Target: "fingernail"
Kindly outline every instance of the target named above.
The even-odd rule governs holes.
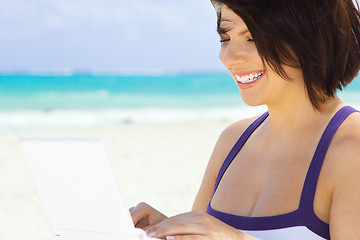
[[[166,240],[174,240],[176,238],[173,236],[166,236]]]
[[[146,234],[148,235],[146,236],[150,237],[150,238],[155,236],[156,234],[156,232],[151,232]]]

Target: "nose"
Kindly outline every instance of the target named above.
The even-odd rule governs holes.
[[[219,57],[222,63],[227,67],[237,64],[243,64],[247,62],[247,54],[245,49],[237,42],[233,42],[229,41],[225,46],[224,43],[221,47]]]

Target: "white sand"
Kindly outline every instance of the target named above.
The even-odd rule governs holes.
[[[134,205],[141,201],[147,202],[167,215],[172,215],[190,210],[208,160],[218,136],[230,121],[219,120],[203,123],[201,121],[177,123],[155,123],[123,124],[108,126],[100,126],[53,129],[22,132],[3,132],[0,137],[0,239],[9,240],[47,240],[54,239],[51,235],[27,166],[17,141],[17,136],[75,136],[100,137],[104,139],[110,152],[114,167],[127,202],[129,207]]]
[[[134,205],[141,201],[145,201],[169,216],[190,210],[205,169],[208,160],[219,135],[225,127],[235,120],[262,113],[266,110],[263,106],[259,108],[233,109],[234,108],[166,110],[91,111],[11,112],[0,112],[0,240],[53,240],[51,234],[25,161],[23,157],[17,140],[18,136],[64,136],[99,137],[105,140],[121,187],[129,207]]]

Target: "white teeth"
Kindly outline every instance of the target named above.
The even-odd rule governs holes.
[[[249,83],[254,81],[261,77],[263,75],[264,71],[261,71],[261,72],[254,74],[245,75],[241,76],[235,74],[235,76],[238,82],[245,83]]]

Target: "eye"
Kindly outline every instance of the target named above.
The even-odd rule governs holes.
[[[220,43],[222,44],[226,42],[230,41],[230,40],[229,36],[224,34],[220,34]]]
[[[246,41],[251,42],[255,42],[252,36],[250,34],[246,36],[245,37]]]
[[[227,38],[221,38],[220,41],[221,45],[222,44],[229,41],[231,40]]]

